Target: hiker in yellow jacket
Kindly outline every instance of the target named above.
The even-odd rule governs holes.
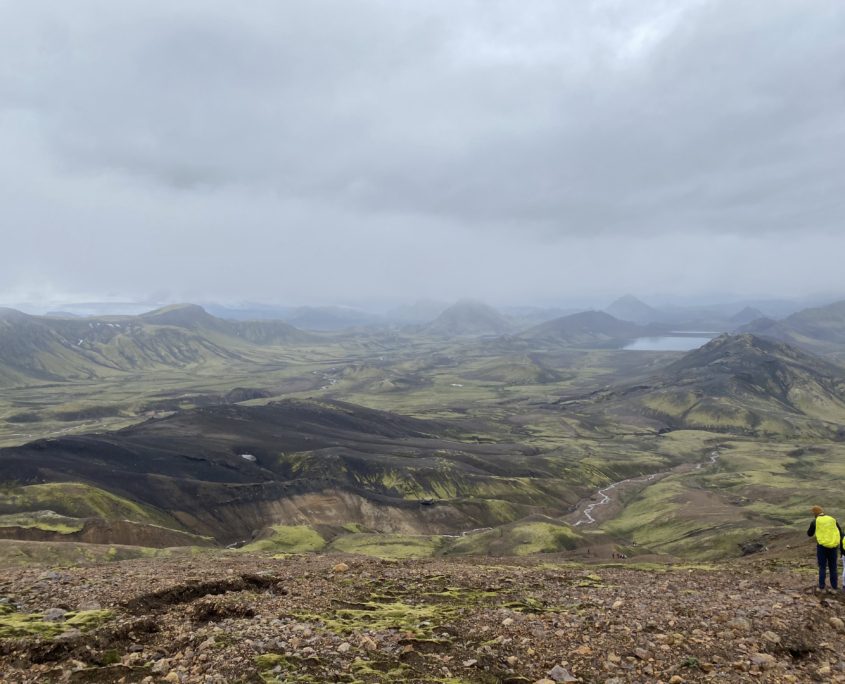
[[[838,558],[838,551],[843,538],[843,533],[839,524],[832,516],[826,515],[820,506],[813,506],[811,510],[815,517],[807,532],[808,536],[815,536],[817,543],[817,558],[819,570],[819,580],[818,585],[820,590],[824,590],[826,571],[830,570],[830,585],[834,591],[838,588],[837,566]]]

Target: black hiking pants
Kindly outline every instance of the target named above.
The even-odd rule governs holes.
[[[821,545],[817,545],[817,558],[819,570],[819,588],[824,590],[826,572],[829,568],[830,576],[830,584],[833,589],[838,589],[837,565],[838,559],[838,547],[829,548]]]

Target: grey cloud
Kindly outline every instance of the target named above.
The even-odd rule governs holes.
[[[780,2],[644,3],[636,12],[613,3],[427,3],[424,10],[405,3],[336,2],[252,3],[249,8],[217,3],[103,5],[87,3],[60,6],[57,18],[28,21],[41,46],[22,66],[35,75],[12,89],[41,116],[52,150],[67,163],[124,171],[178,186],[236,183],[266,185],[281,194],[343,204],[357,211],[439,214],[469,222],[518,222],[564,232],[669,230],[679,226],[719,232],[836,227],[841,217],[831,205],[831,190],[844,182],[842,121],[845,74],[845,10],[840,2]],[[815,208],[812,226],[803,225],[807,204]]]
[[[336,0],[166,3],[162,1],[108,3],[82,0],[7,4],[0,11],[0,125],[3,243],[21,255],[0,274],[0,288],[28,279],[71,284],[88,292],[104,279],[122,291],[163,287],[188,294],[219,290],[291,296],[314,262],[369,296],[392,281],[394,290],[436,297],[474,295],[505,288],[496,271],[519,273],[502,296],[534,296],[554,288],[659,289],[664,283],[702,291],[715,269],[704,257],[723,249],[718,277],[741,289],[837,287],[836,277],[804,266],[785,280],[741,270],[762,255],[781,260],[773,234],[799,256],[798,239],[822,249],[841,243],[845,167],[845,6],[838,0],[587,2],[445,0],[427,3]],[[662,251],[682,262],[637,267],[637,260]],[[300,298],[330,299],[330,285],[313,285]],[[136,256],[128,266],[119,259],[129,249]],[[74,251],[76,270],[62,263]],[[272,266],[286,258],[286,273]],[[234,266],[221,276],[222,261]]]

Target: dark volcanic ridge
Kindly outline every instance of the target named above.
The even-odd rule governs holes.
[[[579,493],[562,485],[533,449],[513,444],[484,444],[459,440],[459,424],[415,419],[344,403],[288,400],[260,406],[218,406],[184,411],[114,432],[47,439],[0,450],[0,465],[7,484],[84,483],[148,507],[182,531],[210,536],[225,544],[249,538],[272,521],[335,525],[338,520],[360,523],[372,531],[442,533],[495,524],[526,515],[564,510],[578,499]],[[56,513],[73,516],[58,497],[48,508]],[[504,478],[532,478],[532,485],[511,481]]]
[[[845,440],[845,370],[814,355],[787,344],[745,333],[738,335],[723,334],[667,366],[663,371],[631,386],[603,390],[582,398],[565,398],[558,404],[591,413],[608,413],[624,420],[643,421],[656,430],[681,429],[696,429],[745,435],[812,436]]]

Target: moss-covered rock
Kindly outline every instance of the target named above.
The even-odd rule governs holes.
[[[0,638],[32,637],[51,638],[73,629],[77,629],[83,632],[89,631],[94,629],[111,619],[113,613],[108,610],[87,610],[89,611],[68,612],[62,621],[46,621],[42,613],[28,613],[10,612],[4,615],[0,614]]]

